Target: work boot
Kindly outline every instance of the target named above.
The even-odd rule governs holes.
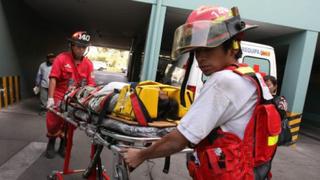
[[[58,151],[59,155],[64,158],[65,156],[65,152],[66,142],[66,138],[61,138],[60,145]]]
[[[46,158],[51,159],[55,157],[55,152],[54,147],[55,149],[55,143],[56,139],[55,137],[51,137],[48,142],[45,154]]]

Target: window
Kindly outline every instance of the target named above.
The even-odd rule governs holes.
[[[270,61],[267,59],[255,57],[250,56],[247,56],[243,57],[243,63],[249,65],[251,67],[257,72],[265,73],[267,75],[271,74],[270,73]]]
[[[104,47],[90,46],[89,49],[87,56],[92,62],[94,66],[94,70],[111,72],[122,73],[126,74],[128,65],[129,55],[129,51],[117,49],[108,48]]]

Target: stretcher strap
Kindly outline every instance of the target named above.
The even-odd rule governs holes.
[[[171,156],[166,156],[165,159],[164,165],[163,172],[167,174],[169,173],[170,165]]]
[[[110,105],[110,102],[115,93],[110,93],[112,94],[107,95],[106,100],[104,102],[103,107],[100,113],[99,114],[98,120],[97,124],[100,125],[101,125],[104,118],[107,113],[109,105]]]
[[[187,63],[185,75],[181,86],[180,95],[180,101],[182,106],[185,107],[186,107],[185,96],[185,92],[188,80],[190,73],[191,68],[194,60],[194,53],[192,50],[189,55],[188,61]]]
[[[70,102],[74,103],[80,107],[79,109],[81,108],[82,111],[87,112],[88,116],[88,118],[87,122],[90,123],[92,122],[92,111],[88,108],[79,102],[78,99],[77,99],[73,97],[73,98],[70,99],[69,103],[72,103]],[[74,108],[74,114],[75,116],[75,111],[76,111]],[[77,118],[80,119],[81,121],[81,118]]]
[[[83,98],[81,102],[81,104],[85,104],[86,103],[93,97],[94,97],[94,94],[103,88],[101,87],[99,87],[95,89],[91,92],[90,92],[88,96]]]
[[[143,104],[135,92],[133,92],[130,96],[131,101],[132,105],[132,108],[134,112],[136,119],[139,124],[139,125],[143,126],[147,126],[148,124],[148,122],[152,122],[152,121]]]
[[[73,90],[69,90],[66,94],[67,94],[65,104],[65,112],[68,112],[68,107],[69,105],[72,101],[77,92],[81,89],[79,88],[77,88]],[[62,104],[61,102],[60,107]],[[62,109],[61,106],[60,109]]]

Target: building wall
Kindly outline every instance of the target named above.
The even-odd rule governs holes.
[[[2,3],[0,3],[0,76],[3,76],[16,74],[20,75],[21,74],[19,66],[19,63],[16,54],[12,39],[12,35],[8,27],[8,23],[4,13]]]
[[[0,47],[1,54],[0,63],[0,74],[4,76],[11,75],[20,75],[21,79],[21,94],[22,98],[28,97],[32,96],[32,88],[34,85],[34,81],[39,64],[44,61],[47,53],[52,52],[59,52],[62,50],[67,48],[65,41],[66,33],[65,33],[54,25],[42,18],[38,15],[21,1],[17,0],[1,0],[0,21],[0,38],[1,36]]]
[[[304,119],[308,120],[311,123],[319,127],[320,127],[320,113],[319,109],[320,95],[320,48],[320,38],[318,38],[317,49],[313,63],[313,65],[309,84],[307,94],[304,110],[303,115]]]

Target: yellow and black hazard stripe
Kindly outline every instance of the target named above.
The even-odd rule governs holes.
[[[298,139],[298,132],[299,134],[301,120],[302,114],[292,112],[288,112],[287,115],[289,123],[290,129],[290,131],[292,135],[292,143],[296,143]]]
[[[20,80],[19,76],[3,76],[5,77],[0,77],[0,108],[5,107],[5,108],[14,103],[19,102],[20,98]]]

